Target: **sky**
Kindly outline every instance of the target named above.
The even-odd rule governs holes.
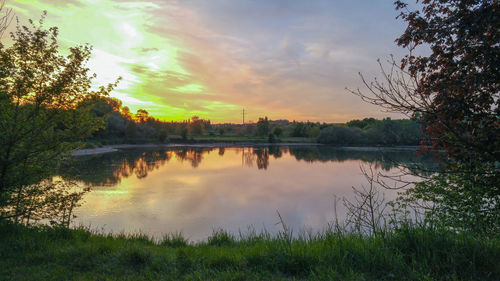
[[[71,46],[88,43],[93,46],[93,54],[88,66],[97,76],[96,85],[107,85],[121,76],[122,80],[111,96],[118,98],[135,113],[140,107],[162,120],[185,120],[194,115],[210,120],[214,123],[241,122],[244,107],[246,121],[256,121],[261,117],[302,121],[341,122],[368,117],[401,117],[384,112],[380,108],[365,103],[345,89],[363,88],[359,72],[370,78],[379,76],[378,57],[383,61],[393,54],[397,59],[407,52],[393,42],[406,29],[403,21],[396,19],[397,14],[391,0],[156,0],[142,1],[120,0],[7,0],[7,6],[13,9],[21,24],[27,23],[27,19],[39,19],[43,10],[47,10],[46,27],[57,26],[60,32],[59,41],[63,54]],[[9,29],[15,28],[15,20]]]

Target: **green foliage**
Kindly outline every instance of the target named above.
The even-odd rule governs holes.
[[[350,121],[346,126],[354,131],[360,126],[364,127],[365,133],[360,140],[357,135],[351,136],[347,134],[347,141],[339,142],[321,133],[322,130],[333,125],[308,122],[295,122],[291,123],[286,120],[272,121],[262,117],[256,124],[225,124],[215,125],[213,130],[209,120],[201,119],[195,115],[191,120],[179,122],[167,122],[158,120],[142,111],[135,115],[135,121],[131,118],[127,107],[123,107],[120,101],[112,98],[102,97],[90,100],[86,104],[90,109],[94,117],[106,119],[105,127],[93,133],[87,142],[98,142],[106,144],[125,143],[139,143],[172,141],[217,142],[235,142],[239,141],[268,142],[270,133],[274,135],[275,139],[283,140],[287,142],[314,142],[315,138],[322,137],[320,142],[351,145],[355,144],[364,145],[382,144],[391,145],[417,145],[421,137],[419,130],[419,123],[413,120],[392,120],[388,119],[380,120],[370,119]],[[355,125],[360,122],[370,124],[369,126]],[[192,140],[187,140],[189,135]],[[214,132],[218,132],[218,137]]]
[[[139,109],[135,115],[136,120],[141,123],[143,123],[147,121],[149,117],[149,115],[148,111],[143,109]]]
[[[381,120],[376,120],[372,118],[366,118],[362,120],[353,120],[349,122],[344,126],[337,125],[327,126],[322,129],[318,137],[318,142],[327,144],[346,145],[419,145],[423,136],[420,130],[420,123],[412,119],[392,120],[388,118]]]
[[[78,142],[103,126],[103,121],[95,116],[101,111],[93,111],[85,105],[87,101],[107,94],[114,88],[113,84],[93,90],[91,86],[93,77],[85,66],[91,54],[91,48],[87,46],[78,46],[70,48],[68,56],[59,55],[59,47],[57,42],[58,30],[55,26],[47,30],[43,28],[44,13],[38,25],[30,21],[30,27],[18,25],[15,32],[11,34],[12,46],[6,47],[0,43],[0,132],[0,204],[1,208],[22,201],[26,193],[24,189],[27,185],[37,183],[51,175],[59,160],[69,151],[78,147]],[[23,215],[14,210],[14,216]]]
[[[450,227],[457,230],[466,231],[471,231],[481,234],[500,233],[500,190],[498,187],[498,178],[494,171],[496,167],[484,163],[481,165],[476,164],[471,167],[460,166],[455,172],[443,172],[433,175],[429,178],[417,184],[402,194],[396,203],[399,205],[418,206],[419,210],[425,212],[425,217],[429,224],[445,227]],[[493,186],[497,188],[488,188]]]
[[[208,237],[207,244],[213,246],[228,246],[232,245],[235,241],[235,240],[234,236],[227,232],[221,229],[215,229],[210,237]]]
[[[269,134],[270,130],[270,124],[268,119],[267,116],[264,118],[259,118],[259,120],[256,125],[257,130],[256,133],[257,136],[266,136]]]
[[[134,246],[130,247],[126,247],[121,256],[122,263],[126,266],[135,267],[133,268],[139,269],[151,263],[151,252],[147,249],[143,247],[137,246]]]
[[[307,127],[304,123],[300,122],[294,122],[294,126],[293,124],[292,129],[291,136],[294,137],[305,137],[307,136],[306,127]]]
[[[346,123],[347,126],[350,127],[356,127],[362,129],[368,129],[378,122],[377,121],[377,120],[373,118],[366,118],[362,120],[353,120]]]
[[[407,29],[396,41],[399,46],[416,50],[420,47],[429,51],[416,56],[414,51],[401,60],[402,68],[418,81],[418,87],[413,96],[415,100],[425,100],[420,111],[413,111],[421,113],[427,135],[431,138],[429,144],[436,149],[445,149],[450,156],[456,160],[465,162],[478,160],[492,162],[500,160],[500,130],[498,117],[500,113],[500,68],[500,34],[499,5],[498,1],[452,1],[430,0],[414,9],[409,9],[407,4],[396,0],[396,9],[400,11],[400,17],[407,22]]]
[[[168,142],[168,134],[166,130],[161,130],[158,135],[158,140],[162,143],[166,142],[167,140]]]
[[[188,128],[186,127],[182,128],[181,129],[181,134],[180,132],[182,139],[183,140],[187,140],[188,130]]]
[[[192,135],[200,135],[204,134],[206,130],[210,129],[210,121],[208,120],[202,119],[197,116],[193,116],[189,124],[189,133]]]
[[[223,127],[219,127],[218,132],[220,136],[223,136],[225,132],[225,129]]]
[[[297,279],[318,280],[499,280],[500,240],[498,236],[482,236],[466,232],[460,233],[438,229],[404,226],[376,237],[358,235],[330,229],[306,236],[284,237],[273,236],[267,233],[252,233],[232,242],[208,245],[204,242],[179,246],[157,245],[148,240],[131,239],[126,236],[103,235],[83,229],[65,229],[45,227],[28,227],[0,221],[0,233],[4,235],[0,241],[0,276],[6,279],[42,280],[49,279],[79,280],[83,279],[118,280],[178,280],[198,278],[204,280],[283,280]]]
[[[500,71],[499,32],[500,26],[498,1],[451,1],[429,0],[411,9],[402,1],[395,1],[396,9],[401,12],[399,17],[407,22],[406,30],[396,41],[399,46],[410,49],[411,53],[402,58],[400,66],[393,64],[393,69],[399,69],[400,73],[384,73],[387,82],[384,86],[376,81],[368,86],[376,96],[371,98],[361,95],[366,100],[385,107],[390,110],[413,114],[422,120],[427,138],[425,143],[435,151],[446,151],[445,155],[437,155],[443,163],[443,170],[413,187],[400,199],[406,203],[424,203],[429,205],[426,214],[433,223],[441,224],[456,229],[464,229],[476,231],[480,233],[499,231],[500,211],[500,170],[498,164],[500,157],[499,97],[500,89]],[[414,55],[420,46],[430,51]]]
[[[358,128],[350,128],[342,126],[330,126],[322,130],[318,138],[318,142],[323,143],[343,145],[353,145],[362,143],[365,140],[361,136],[362,131]]]
[[[282,135],[283,131],[284,130],[280,127],[274,127],[272,131],[273,134],[278,138]]]

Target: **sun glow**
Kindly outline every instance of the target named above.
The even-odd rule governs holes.
[[[294,14],[295,18],[279,18],[287,14],[267,18],[264,13],[251,15],[238,9],[240,4],[225,5],[232,11],[219,11],[217,3],[154,0],[144,1],[93,0],[17,0],[7,2],[23,25],[30,18],[36,21],[44,9],[48,12],[44,27],[57,26],[60,32],[59,40],[62,53],[68,53],[68,47],[87,43],[93,46],[93,54],[88,66],[92,73],[96,73],[95,85],[106,85],[115,82],[118,77],[123,78],[111,95],[119,99],[134,112],[142,108],[147,110],[150,114],[163,120],[185,120],[194,115],[205,116],[215,122],[240,122],[240,112],[242,108],[248,109],[247,118],[254,121],[265,115],[272,119],[280,119],[320,121],[345,121],[362,115],[377,116],[377,110],[359,104],[357,97],[345,95],[346,82],[337,77],[345,74],[355,80],[357,71],[350,62],[361,64],[364,70],[367,62],[359,50],[326,41],[324,34],[319,37],[310,32],[319,30],[315,24],[307,23],[301,13]],[[258,11],[267,7],[256,2],[251,4]],[[280,25],[297,20],[300,27]],[[9,30],[15,29],[15,23]]]

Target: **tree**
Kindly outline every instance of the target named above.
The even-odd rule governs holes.
[[[283,131],[284,130],[280,127],[275,127],[273,130],[273,134],[278,138],[282,135]]]
[[[409,11],[407,4],[396,0],[396,9],[402,12],[399,16],[408,23],[406,30],[396,41],[399,46],[409,48],[410,52],[398,64],[391,59],[391,70],[382,69],[386,84],[376,81],[369,83],[362,77],[369,90],[368,95],[357,90],[353,92],[368,102],[382,106],[389,111],[405,113],[409,115],[419,114],[425,124],[424,129],[429,138],[429,143],[435,150],[444,149],[453,160],[464,161],[480,159],[487,161],[494,161],[500,158],[500,121],[498,117],[500,113],[500,31],[500,1],[469,0],[425,0],[420,10]],[[429,55],[414,55],[416,48],[427,46],[431,49]]]
[[[189,133],[192,135],[202,135],[205,131],[206,127],[211,123],[207,120],[202,119],[197,116],[193,116],[191,119],[191,121],[189,124]]]
[[[138,122],[143,123],[147,121],[149,117],[149,114],[147,110],[142,109],[138,109],[136,114],[135,117],[135,118]]]
[[[66,56],[59,54],[59,47],[57,42],[58,30],[55,26],[48,29],[43,29],[44,12],[38,25],[30,20],[28,26],[18,26],[15,32],[11,33],[12,45],[7,48],[0,42],[0,132],[0,203],[0,207],[13,202],[15,197],[19,198],[26,186],[48,178],[59,161],[69,151],[78,147],[78,142],[103,125],[103,120],[93,118],[88,107],[78,106],[88,100],[107,95],[117,83],[93,90],[91,84],[95,75],[91,75],[85,65],[90,57],[91,47],[86,45],[69,48],[70,54]]]
[[[259,136],[266,136],[269,134],[270,130],[270,125],[267,116],[264,118],[259,118],[259,120],[256,125],[257,126],[257,130],[256,134]]]
[[[307,137],[306,128],[305,124],[302,122],[296,122],[294,121],[292,128],[291,136],[294,137]]]
[[[500,1],[483,0],[423,0],[418,10],[410,11],[406,3],[399,1],[394,2],[401,17],[408,24],[406,30],[396,41],[398,45],[409,49],[409,53],[398,63],[392,58],[388,70],[381,66],[384,81],[368,82],[360,75],[369,92],[351,91],[366,101],[381,106],[388,111],[404,113],[410,116],[418,116],[421,121],[428,140],[424,144],[436,151],[446,150],[445,171],[413,191],[419,192],[421,197],[433,198],[430,196],[423,196],[421,192],[434,192],[436,185],[446,189],[448,198],[452,194],[457,196],[456,203],[464,199],[463,195],[472,193],[484,200],[473,200],[480,205],[463,205],[450,215],[460,220],[474,211],[478,215],[489,213],[497,214],[496,218],[500,221],[500,175],[497,162],[500,157],[500,81]],[[419,48],[429,48],[423,55],[414,55]],[[445,173],[454,173],[461,176],[450,176]],[[448,204],[449,200],[441,200],[440,203]]]
[[[10,24],[13,18],[12,13],[12,9],[9,9],[5,8],[5,0],[2,1],[0,0],[0,39],[1,39],[5,31]]]
[[[187,126],[182,126],[180,129],[180,134],[183,141],[187,140],[188,133],[188,129]]]
[[[225,131],[226,130],[222,127],[219,127],[218,130],[219,135],[222,136],[224,135]]]
[[[132,120],[131,114],[130,110],[128,106],[125,106],[121,108],[121,113],[124,118],[129,121]]]
[[[159,131],[158,136],[159,141],[162,143],[166,142],[168,139],[168,134],[166,130],[164,129],[163,129]]]

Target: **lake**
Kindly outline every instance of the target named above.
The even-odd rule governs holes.
[[[170,232],[181,232],[192,241],[205,239],[218,227],[234,233],[247,232],[249,227],[259,231],[264,229],[272,233],[280,229],[278,210],[285,222],[297,232],[301,229],[323,230],[335,218],[334,197],[353,199],[352,186],[359,187],[368,184],[359,167],[371,165],[375,171],[387,174],[397,173],[397,165],[410,165],[427,161],[418,156],[415,149],[379,148],[339,148],[327,146],[265,146],[261,147],[186,147],[147,149],[123,149],[116,152],[89,156],[76,157],[73,162],[62,167],[60,173],[62,178],[76,180],[81,186],[91,186],[91,191],[84,195],[82,205],[75,210],[76,218],[72,225],[85,225],[106,232],[144,233],[157,237]],[[345,209],[339,201],[336,214],[341,220],[345,215]],[[394,199],[397,191],[384,191],[387,199]]]

